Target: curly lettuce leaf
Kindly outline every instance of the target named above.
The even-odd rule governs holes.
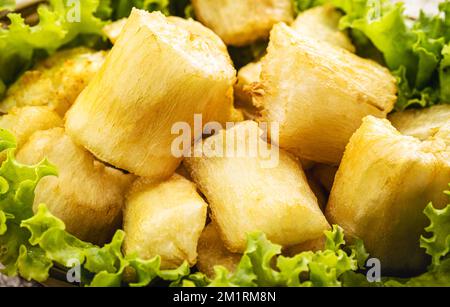
[[[0,235],[3,235],[7,230],[7,220],[9,219],[13,219],[14,217],[15,216],[6,213],[2,211],[0,211]]]
[[[0,254],[0,261],[4,266],[3,272],[9,275],[17,275],[18,272],[26,278],[32,278],[36,275],[41,277],[46,276],[46,272],[37,274],[35,270],[24,270],[26,263],[34,263],[34,259],[38,258],[39,253],[32,249],[28,249],[29,245],[28,241],[29,235],[28,231],[20,227],[21,221],[33,216],[32,206],[34,198],[34,190],[41,178],[56,174],[56,169],[45,160],[34,166],[23,165],[17,162],[14,157],[14,150],[16,143],[14,136],[5,130],[0,130],[0,149],[7,152],[6,160],[2,164],[0,168]]]
[[[31,218],[22,222],[22,226],[30,231],[30,243],[44,251],[46,255],[46,260],[57,263],[65,267],[70,268],[73,263],[82,264],[84,269],[94,275],[92,280],[86,284],[93,287],[114,287],[121,286],[126,279],[125,272],[133,269],[134,278],[131,279],[130,286],[146,286],[151,283],[154,279],[159,278],[166,281],[176,281],[189,274],[189,267],[186,263],[174,270],[160,270],[160,261],[159,257],[149,260],[142,260],[135,256],[131,256],[125,257],[121,252],[123,242],[126,234],[121,230],[117,231],[110,243],[100,247],[94,245],[80,240],[65,231],[65,227],[63,222],[52,215],[48,210],[45,205],[40,205],[36,214]],[[86,275],[84,279],[90,279]]]
[[[428,238],[424,236],[421,237],[421,247],[425,249],[427,254],[431,256],[432,260],[433,266],[437,266],[441,264],[441,260],[445,257],[450,254],[450,205],[445,208],[440,210],[434,208],[432,204],[429,204],[426,208],[424,212],[430,221],[430,224],[425,230],[432,235]],[[450,195],[450,191],[447,191],[446,194]]]
[[[215,277],[208,286],[224,287],[241,286],[286,286],[291,287],[304,286],[308,287],[313,286],[321,287],[326,286],[342,286],[341,279],[346,272],[352,272],[358,270],[358,263],[357,254],[362,254],[363,248],[360,244],[358,253],[351,246],[349,254],[343,249],[346,247],[342,228],[335,225],[331,231],[325,231],[326,242],[324,251],[304,252],[292,257],[281,256],[281,246],[271,243],[263,233],[252,233],[248,235],[247,247],[235,272],[231,273],[223,267],[219,266],[215,267]]]
[[[22,277],[28,280],[34,280],[43,281],[48,279],[49,275],[49,269],[53,266],[53,262],[48,258],[44,250],[37,247],[28,247],[25,245],[21,245],[19,251],[19,256],[17,260],[17,266],[21,276]]]
[[[134,287],[141,287],[149,285],[153,280],[158,279],[170,282],[177,282],[190,273],[189,267],[186,263],[173,270],[160,270],[161,261],[159,257],[149,260],[143,260],[135,256],[124,256],[121,250],[125,235],[124,231],[118,230],[110,243],[100,247],[80,240],[65,231],[64,223],[52,215],[44,205],[40,205],[38,210],[33,217],[22,222],[22,226],[30,232],[29,241],[35,250],[40,250],[46,254],[41,263],[35,261],[36,267],[48,268],[43,265],[50,263],[56,263],[70,269],[74,263],[80,264],[93,277],[83,276],[86,285],[93,287],[117,287],[127,283]],[[34,275],[32,279],[39,280],[39,276]]]
[[[87,0],[82,2],[82,4],[70,4],[62,0],[50,0],[48,5],[42,5],[38,7],[39,23],[34,26],[27,25],[24,20],[19,14],[11,13],[7,15],[11,23],[6,29],[0,28],[0,82],[4,86],[12,83],[18,76],[21,73],[32,65],[35,58],[39,53],[45,52],[49,54],[72,41],[78,36],[84,34],[90,34],[101,35],[101,30],[105,22],[95,15],[100,4],[99,0]]]

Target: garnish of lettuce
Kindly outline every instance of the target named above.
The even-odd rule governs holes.
[[[101,247],[82,241],[65,231],[65,224],[50,213],[44,204],[39,205],[37,212],[33,213],[34,191],[40,179],[46,176],[57,176],[57,170],[46,160],[34,166],[23,165],[15,160],[14,153],[16,144],[13,136],[5,130],[0,130],[0,150],[6,151],[7,157],[0,168],[0,262],[5,267],[1,272],[11,276],[19,275],[27,280],[46,281],[49,277],[49,271],[55,265],[69,270],[74,265],[80,265],[81,279],[82,285],[103,287],[108,286],[119,286],[126,284],[133,286],[146,286],[157,279],[172,283],[176,283],[191,272],[187,263],[174,270],[161,270],[160,265],[160,256],[150,260],[142,260],[135,256],[123,256],[122,251],[122,246],[125,235],[124,231],[118,230],[110,243]]]
[[[99,8],[100,0],[86,0],[81,3],[69,5],[68,2],[61,0],[50,0],[48,5],[40,5],[38,9],[39,23],[34,26],[27,25],[21,15],[14,13],[7,14],[10,24],[7,28],[0,28],[0,82],[4,85],[8,85],[16,79],[18,75],[30,67],[37,56],[43,53],[50,54],[75,39],[80,35],[94,34],[101,35],[101,30],[105,23],[100,18],[96,16],[97,9]]]
[[[293,257],[286,257],[281,254],[281,246],[271,243],[264,234],[257,232],[248,235],[247,248],[234,272],[230,272],[222,266],[215,267],[215,278],[208,283],[209,286],[220,287],[253,287],[257,286],[272,287],[286,286],[291,287],[311,287],[342,286],[341,279],[345,273],[358,270],[359,265],[363,266],[367,256],[361,245],[357,246],[346,247],[342,228],[334,225],[332,231],[325,231],[326,241],[325,250],[314,252],[310,251],[301,253]],[[196,280],[204,281],[197,272]],[[188,284],[196,282],[188,279]]]
[[[381,53],[384,63],[398,79],[399,87],[399,98],[395,108],[400,111],[410,107],[427,107],[441,103],[450,103],[450,71],[450,58],[448,45],[450,40],[450,1],[447,0],[439,5],[440,14],[429,16],[422,12],[417,20],[413,20],[404,15],[404,6],[401,2],[395,4],[388,0],[293,0],[296,8],[300,11],[326,3],[332,4],[345,13],[340,22],[341,29],[349,29],[360,54],[364,56],[368,47],[368,42]]]

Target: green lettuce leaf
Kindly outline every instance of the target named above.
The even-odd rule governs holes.
[[[0,235],[3,235],[7,230],[7,220],[9,219],[13,219],[14,217],[15,216],[6,213],[2,211],[0,211]]]
[[[32,206],[34,198],[34,190],[41,178],[56,174],[56,169],[45,160],[34,166],[23,165],[17,162],[14,157],[14,148],[16,144],[14,136],[5,130],[0,130],[0,149],[6,152],[6,160],[1,164],[0,170],[0,261],[4,266],[3,272],[9,275],[16,275],[19,273],[26,278],[34,278],[35,276],[44,278],[48,272],[38,272],[39,269],[27,268],[27,265],[36,264],[35,259],[41,258],[41,254],[34,249],[29,248],[30,244],[28,243],[29,233],[26,229],[20,227],[21,221],[33,216]],[[48,271],[48,262],[40,268]]]
[[[16,6],[16,1],[14,0],[3,0],[0,4],[0,11],[7,10],[14,10]]]
[[[332,230],[325,232],[326,239],[325,250],[316,252],[304,252],[292,257],[281,256],[281,246],[271,243],[263,233],[252,233],[248,235],[247,247],[235,272],[231,273],[223,267],[219,266],[215,267],[215,278],[210,282],[209,286],[221,287],[244,286],[286,286],[290,287],[303,286],[342,286],[341,279],[346,272],[356,271],[358,267],[357,254],[362,260],[366,252],[359,242],[358,251],[349,246],[350,254],[343,249],[346,247],[342,228],[334,226]]]
[[[42,5],[38,7],[39,23],[34,26],[28,26],[19,14],[11,13],[7,15],[11,23],[7,29],[0,28],[0,80],[7,85],[14,81],[20,73],[29,68],[38,54],[44,52],[49,54],[73,40],[78,36],[82,34],[92,34],[101,35],[101,30],[105,23],[95,15],[99,4],[99,0],[87,0],[80,4],[68,5],[64,0],[50,0],[48,5]]]
[[[130,284],[131,287],[144,287],[148,285],[158,276],[158,272],[160,267],[161,261],[160,257],[155,257],[149,260],[144,260],[140,259],[136,256],[128,258],[130,268],[133,268],[134,280]]]
[[[49,269],[53,266],[53,262],[48,258],[44,250],[40,248],[36,247],[28,247],[25,245],[21,245],[19,251],[19,256],[17,260],[17,266],[21,276],[22,277],[28,280],[34,280],[43,281],[48,279],[49,275]]]
[[[438,266],[443,258],[447,256],[450,252],[450,204],[445,208],[441,210],[435,209],[431,203],[426,208],[424,212],[430,221],[430,224],[425,230],[432,235],[428,238],[423,236],[421,238],[421,247],[425,249],[427,254],[431,256],[433,262],[433,266]],[[450,191],[447,191],[446,194],[450,195]]]
[[[146,286],[157,278],[167,281],[176,281],[189,274],[189,267],[186,263],[174,270],[160,270],[160,261],[159,257],[149,260],[142,260],[135,256],[124,257],[121,250],[125,235],[124,231],[118,230],[110,243],[105,245],[101,248],[90,243],[84,242],[71,235],[64,230],[64,223],[52,215],[48,210],[45,205],[40,205],[36,214],[30,219],[22,222],[22,226],[29,230],[31,234],[30,241],[33,245],[38,245],[46,254],[47,259],[68,268],[74,263],[82,264],[83,268],[94,275],[91,281],[85,284],[94,287],[114,287],[121,286],[126,279],[125,272],[129,271],[133,269],[134,278],[131,279],[130,286]],[[85,276],[85,280],[90,278]]]

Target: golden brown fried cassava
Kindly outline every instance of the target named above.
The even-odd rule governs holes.
[[[280,126],[280,146],[300,157],[323,163],[335,164],[339,163],[347,143],[351,136],[358,128],[366,114],[384,118],[391,111],[396,100],[396,82],[387,69],[372,61],[361,58],[343,49],[315,40],[300,37],[297,33],[284,24],[277,24],[272,31],[268,53],[263,59],[261,82],[254,90],[254,102],[263,108],[261,122],[278,122]]]
[[[237,104],[246,108],[254,108],[252,100],[252,89],[251,85],[260,81],[260,75],[262,66],[260,61],[250,63],[240,69],[237,76],[237,82],[234,88],[235,92],[236,104]]]
[[[235,72],[225,46],[214,33],[195,21],[178,18],[166,18],[160,12],[150,13],[134,9],[118,40],[112,49],[103,67],[77,100],[67,115],[66,125],[67,133],[101,160],[140,176],[158,179],[170,177],[182,161],[173,155],[171,149],[172,142],[177,136],[171,132],[174,124],[180,121],[193,126],[194,114],[202,114],[204,122],[214,121],[225,122],[233,112],[233,85],[235,81]]]
[[[300,14],[292,25],[292,29],[297,32],[299,36],[306,37],[326,42],[333,45],[349,50],[354,53],[355,49],[349,37],[338,29],[338,23],[341,15],[336,9],[329,5],[325,5],[307,10]],[[236,102],[246,107],[253,107],[251,89],[251,85],[260,81],[260,77],[262,66],[261,61],[250,63],[240,69],[238,73],[238,81],[235,87],[235,92]]]
[[[109,240],[116,229],[120,226],[125,196],[124,196],[134,178],[132,175],[125,175],[120,171],[106,166],[94,159],[94,157],[82,147],[75,144],[62,128],[56,128],[49,130],[35,132],[17,155],[18,161],[28,164],[35,164],[46,158],[58,169],[58,177],[44,177],[37,186],[35,195],[34,206],[35,211],[40,203],[44,203],[54,215],[64,221],[68,231],[79,238],[93,243],[102,244]]]
[[[142,259],[149,259],[158,255],[161,256],[161,264],[163,268],[176,268],[186,260],[191,266],[195,265],[197,258],[197,244],[202,231],[205,227],[207,211],[207,205],[197,192],[194,184],[176,173],[168,181],[158,182],[143,178],[136,181],[127,197],[126,206],[124,213],[124,229],[127,234],[124,244],[126,254],[137,253]]]
[[[355,52],[355,48],[350,39],[347,35],[339,30],[339,22],[342,16],[332,5],[325,5],[324,6],[320,6],[307,10],[300,14],[298,16],[292,25],[292,29],[297,32],[303,37],[307,37],[326,42],[339,47],[346,49],[351,52]]]
[[[70,49],[58,52],[36,65],[33,69],[26,72],[8,89],[5,99],[0,104],[0,112],[7,113],[14,107],[31,106],[47,106],[58,113],[61,116],[63,116],[100,68],[105,60],[106,54],[105,50],[96,52],[87,48],[81,47],[80,48]]]
[[[450,181],[450,139],[445,140],[437,135],[424,141],[400,134],[388,121],[369,116],[365,119],[362,125],[350,140],[335,179],[326,212],[330,223],[338,224],[344,228],[346,235],[362,239],[369,253],[381,261],[383,273],[406,273],[411,274],[425,268],[427,261],[426,255],[418,244],[420,236],[429,222],[423,212],[426,205],[431,201],[436,208],[444,208],[448,202],[448,198],[441,192],[447,188]]]
[[[398,129],[403,134],[413,136],[421,140],[425,140],[435,134],[439,129],[445,125],[450,124],[450,105],[447,104],[431,106],[430,108],[417,110],[413,109],[402,112],[398,112],[390,115],[389,119],[394,127]]]
[[[11,132],[15,135],[18,149],[25,143],[34,132],[41,130],[47,130],[51,128],[63,126],[63,122],[59,115],[46,106],[26,106],[28,107],[15,108],[11,109],[9,113],[0,117],[0,128],[9,130]]]
[[[127,22],[127,18],[123,18],[123,19],[118,20],[107,25],[103,28],[103,32],[106,36],[113,44],[116,43],[116,42],[120,35],[124,27]]]
[[[198,261],[197,266],[199,271],[207,275],[208,277],[213,278],[215,274],[214,267],[218,265],[225,267],[228,271],[233,272],[240,261],[242,255],[230,252],[225,246],[220,237],[216,227],[212,222],[203,230],[198,243]]]
[[[320,236],[329,226],[318,205],[316,197],[309,187],[306,177],[297,160],[283,150],[279,151],[278,163],[266,164],[267,160],[260,154],[250,155],[250,144],[256,142],[267,145],[263,140],[256,140],[262,132],[255,122],[246,121],[207,139],[205,146],[211,149],[208,154],[200,155],[196,152],[197,157],[185,158],[185,164],[190,171],[192,177],[208,201],[212,212],[212,218],[220,233],[222,239],[229,250],[233,252],[244,252],[246,245],[247,233],[254,231],[263,231],[272,242],[285,246],[295,245]],[[235,145],[234,149],[241,150],[240,155],[225,150],[233,141]]]
[[[220,36],[227,45],[240,46],[247,45],[259,40],[268,38],[270,31],[274,24],[281,22],[285,22],[289,23],[293,21],[293,8],[290,0],[193,0],[192,3],[196,18]]]

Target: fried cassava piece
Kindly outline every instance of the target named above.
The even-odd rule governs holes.
[[[127,22],[127,18],[123,18],[123,19],[118,20],[107,25],[103,28],[103,32],[113,44],[116,43],[116,42],[120,35]]]
[[[171,131],[173,125],[179,121],[193,126],[194,114],[202,114],[204,122],[214,121],[225,122],[233,113],[233,85],[235,81],[235,72],[225,46],[214,33],[197,22],[178,18],[166,18],[160,12],[150,13],[134,9],[121,34],[100,71],[79,97],[67,115],[66,128],[75,141],[85,147],[101,160],[140,176],[157,179],[170,177],[181,163],[181,159],[174,156],[171,151],[172,142],[176,137]]]
[[[252,96],[251,91],[252,90],[251,85],[260,81],[260,77],[262,66],[260,61],[254,62],[248,64],[241,68],[238,72],[237,78],[238,78],[237,82],[234,88],[235,90],[236,103],[246,108],[253,108]]]
[[[418,243],[421,235],[429,222],[423,212],[430,200],[436,208],[443,208],[448,204],[448,197],[441,192],[447,188],[450,181],[450,129],[444,127],[433,136],[423,141],[413,137],[402,135],[388,121],[369,116],[350,140],[335,179],[326,212],[326,216],[331,223],[341,225],[348,236],[362,239],[369,253],[381,261],[383,272],[396,274],[401,273],[412,274],[425,268],[427,263],[426,255]]]
[[[135,176],[124,174],[120,171],[104,165],[98,161],[84,148],[75,144],[64,132],[63,128],[54,128],[49,130],[36,132],[17,154],[18,161],[32,165],[37,163],[46,158],[58,168],[58,177],[44,177],[37,186],[35,193],[34,206],[35,211],[39,204],[43,203],[47,205],[52,214],[63,220],[68,231],[79,238],[93,243],[102,244],[111,239],[113,234],[120,225],[125,198],[125,195]]]
[[[365,116],[372,115],[384,118],[393,108],[396,98],[396,82],[387,69],[372,61],[363,59],[344,49],[320,41],[302,37],[284,24],[277,24],[272,31],[267,55],[263,57],[261,81],[254,89],[254,102],[263,109],[261,122],[278,122],[280,126],[280,146],[300,157],[327,164],[335,164],[339,163],[347,143],[353,133],[357,130]]]
[[[438,132],[441,127],[450,123],[450,105],[447,104],[431,106],[430,108],[418,110],[413,109],[402,112],[395,113],[389,116],[389,119],[396,128],[403,134],[412,136],[422,140],[425,140]]]
[[[244,252],[246,245],[246,234],[253,231],[263,231],[271,241],[284,246],[295,245],[320,236],[329,226],[318,205],[316,197],[310,188],[305,175],[298,161],[285,151],[272,147],[273,155],[263,153],[259,150],[253,154],[251,152],[255,143],[259,146],[269,146],[260,136],[262,131],[255,122],[247,121],[238,124],[228,130],[224,130],[206,140],[203,148],[210,148],[202,154],[200,147],[195,148],[192,157],[185,160],[185,164],[200,190],[204,194],[210,205],[212,218],[226,247],[233,252]],[[236,152],[227,150],[225,148],[234,148]],[[280,157],[274,159],[276,151]],[[274,163],[266,163],[270,158]]]
[[[198,269],[209,277],[214,277],[215,275],[214,267],[218,265],[225,267],[228,271],[233,272],[236,268],[242,256],[241,254],[233,253],[226,248],[220,237],[216,226],[212,223],[210,223],[201,234],[198,245],[198,261],[197,265]]]
[[[142,259],[149,259],[158,255],[161,256],[161,264],[163,268],[176,268],[186,260],[192,267],[197,261],[197,243],[206,223],[207,205],[197,192],[194,184],[180,175],[176,174],[166,181],[157,182],[144,178],[138,179],[135,183],[128,194],[124,214],[124,229],[127,234],[124,244],[124,249],[127,254],[137,253]]]
[[[326,42],[339,47],[346,49],[351,52],[355,52],[355,48],[350,39],[345,33],[339,30],[339,22],[342,16],[332,5],[325,5],[323,6],[319,6],[305,11],[298,16],[292,25],[292,29],[297,32],[300,36],[314,39]]]
[[[0,128],[9,130],[11,132],[15,135],[18,149],[25,144],[33,133],[40,130],[47,130],[51,128],[63,126],[63,122],[59,115],[46,106],[28,106],[26,107],[14,108],[7,114],[0,117]]]
[[[341,15],[333,6],[326,5],[313,8],[305,11],[298,15],[291,27],[295,31],[302,37],[307,37],[334,45],[346,49],[351,52],[355,52],[355,48],[346,33],[340,31],[338,25]],[[253,105],[251,91],[251,85],[260,81],[260,77],[262,66],[261,61],[257,61],[248,64],[240,69],[238,73],[238,81],[235,87],[235,95],[237,102],[245,107],[250,107]]]
[[[290,0],[193,0],[192,3],[196,18],[220,36],[227,45],[242,46],[250,44],[258,40],[267,39],[270,31],[274,24],[281,22],[285,22],[289,23],[293,21],[293,8]]]
[[[26,72],[8,89],[5,99],[0,103],[0,112],[7,113],[14,107],[31,106],[47,106],[58,113],[62,117],[100,68],[104,61],[107,53],[104,51],[94,51],[84,47],[77,48],[60,51],[40,62],[33,69]]]

